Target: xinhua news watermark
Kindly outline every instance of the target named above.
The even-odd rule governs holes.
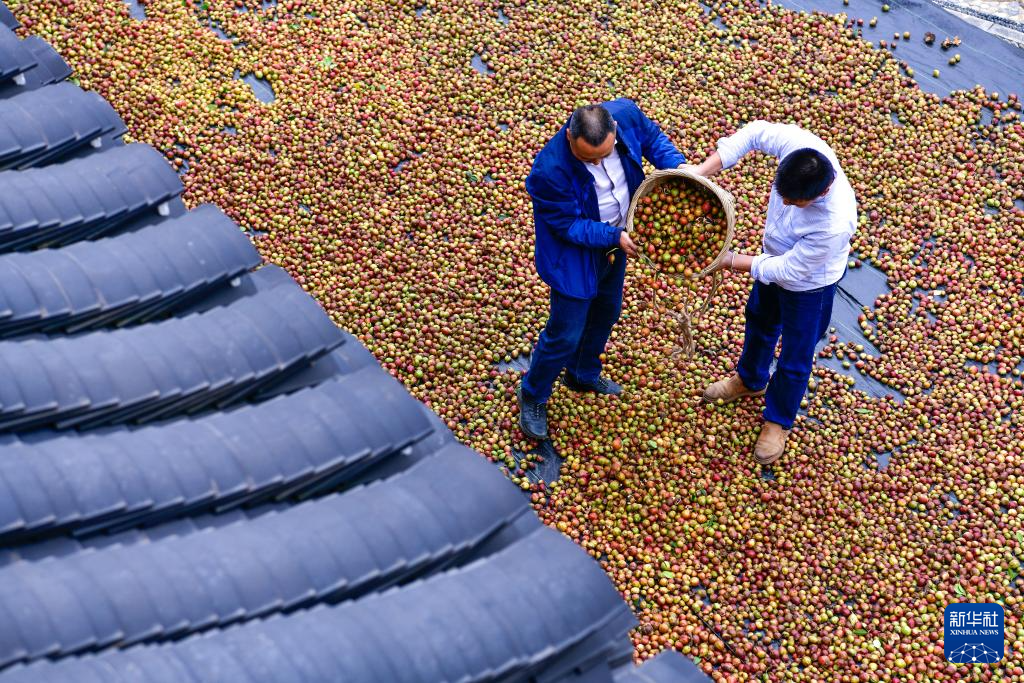
[[[946,660],[954,664],[987,664],[999,662],[1004,657],[1004,610],[1001,605],[993,603],[956,603],[946,606],[944,617],[944,651]]]

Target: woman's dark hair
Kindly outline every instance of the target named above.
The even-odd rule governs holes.
[[[835,178],[835,170],[829,159],[820,152],[810,148],[802,148],[789,154],[779,163],[775,178],[775,186],[780,196],[791,201],[803,201],[817,198],[831,185]]]

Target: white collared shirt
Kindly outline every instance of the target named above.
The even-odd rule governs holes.
[[[617,149],[613,148],[612,153],[598,164],[584,163],[587,169],[594,178],[600,216],[600,220],[617,227],[624,227],[630,201],[629,190],[621,158]]]
[[[717,149],[725,169],[729,168],[748,152],[756,150],[775,156],[780,160],[797,149],[813,148],[831,160],[837,176],[827,194],[815,200],[805,208],[784,205],[773,183],[767,213],[761,254],[754,258],[751,270],[752,277],[766,284],[774,283],[789,291],[805,291],[833,284],[843,277],[848,262],[851,238],[857,226],[857,205],[853,190],[832,149],[817,136],[795,125],[753,121],[733,135],[719,140]]]

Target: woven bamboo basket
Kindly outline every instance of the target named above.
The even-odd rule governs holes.
[[[698,279],[717,271],[726,253],[731,248],[735,230],[735,200],[731,194],[707,178],[693,172],[690,167],[685,166],[680,168],[654,171],[645,178],[634,195],[629,207],[625,227],[626,232],[632,232],[636,210],[641,200],[663,184],[682,178],[702,186],[710,191],[721,203],[727,219],[727,228],[724,246],[712,263],[707,265],[703,270],[691,276],[692,279]],[[679,279],[688,279],[680,274],[663,274],[664,276]],[[649,262],[651,266],[657,268],[653,262]]]
[[[671,313],[682,326],[683,339],[682,350],[688,356],[692,356],[695,348],[692,332],[693,322],[707,310],[722,281],[722,274],[720,267],[727,253],[731,249],[735,231],[735,199],[730,193],[705,177],[694,172],[690,166],[654,171],[642,182],[634,195],[629,208],[624,230],[628,233],[633,231],[634,217],[640,201],[663,184],[681,179],[698,184],[709,190],[720,202],[725,214],[727,223],[724,245],[713,261],[702,270],[689,276],[673,273],[663,273],[644,253],[640,256],[655,272],[658,277],[665,277],[683,281],[692,281],[712,275],[712,284],[707,296],[693,311],[690,305],[691,286],[685,287],[686,299],[683,304],[683,310]],[[638,242],[638,247],[643,248],[642,244]]]

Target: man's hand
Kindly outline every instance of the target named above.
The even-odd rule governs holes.
[[[697,174],[705,177],[709,177],[714,175],[721,171],[723,167],[722,161],[717,151],[715,151],[702,163],[696,166],[692,167],[692,171]]]
[[[722,261],[715,270],[729,270],[741,272],[750,272],[753,261],[753,257],[745,254],[741,254],[731,251],[727,251]]]
[[[626,231],[624,230],[620,233],[619,247],[625,252],[627,256],[633,258],[639,255],[639,250]]]
[[[734,266],[736,254],[732,251],[726,251],[722,259],[715,268],[716,271],[725,270],[732,270],[733,264]]]

